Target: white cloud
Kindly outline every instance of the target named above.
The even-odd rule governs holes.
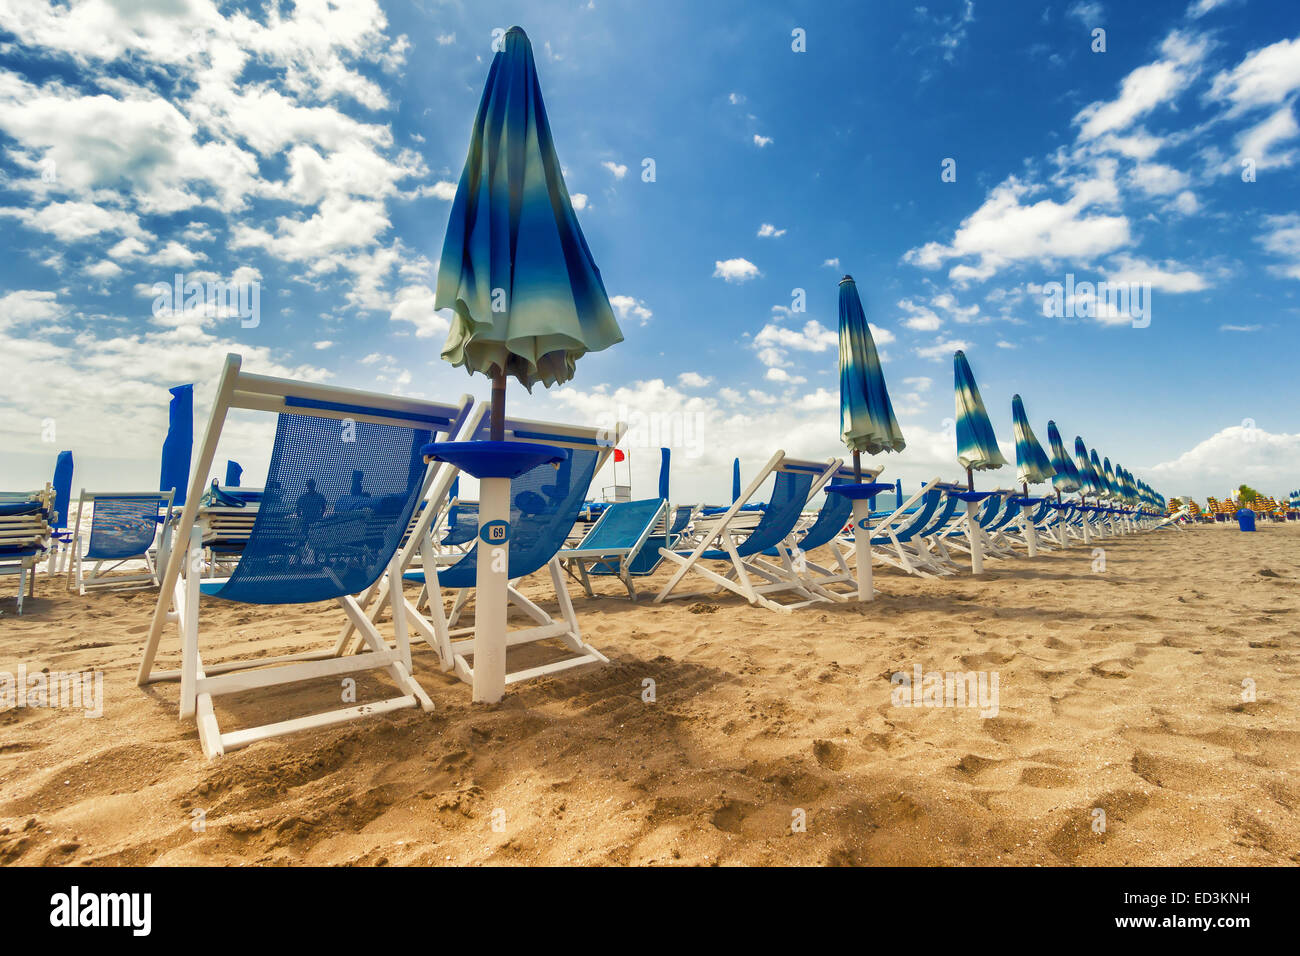
[[[587,208],[589,204],[589,198],[587,194],[581,193],[573,193],[570,198],[573,206],[576,211],[581,211]]]
[[[1161,45],[1162,59],[1139,67],[1128,74],[1121,83],[1119,94],[1114,100],[1094,102],[1083,108],[1074,118],[1074,123],[1080,126],[1080,139],[1089,140],[1105,134],[1124,130],[1136,120],[1164,104],[1172,102],[1193,80],[1207,49],[1206,40],[1176,31],[1167,36]]]
[[[782,368],[776,367],[769,367],[764,375],[767,380],[777,382],[783,384],[802,384],[807,381],[805,377],[796,375],[792,375]]]
[[[1226,324],[1219,325],[1219,331],[1236,332],[1253,332],[1262,330],[1262,326],[1257,324],[1248,325]]]
[[[1080,0],[1067,10],[1066,15],[1077,19],[1085,26],[1091,28],[1103,25],[1104,11],[1102,4],[1093,0]]]
[[[1285,260],[1282,264],[1273,267],[1273,271],[1288,278],[1300,279],[1300,214],[1285,215],[1265,217],[1266,231],[1257,239],[1268,252]]]
[[[703,388],[709,385],[713,379],[692,371],[680,373],[678,379],[678,384],[683,387],[690,388]]]
[[[1209,283],[1203,276],[1192,270],[1181,267],[1178,263],[1166,262],[1162,266],[1132,256],[1120,254],[1113,258],[1114,266],[1104,272],[1109,281],[1121,283],[1149,283],[1152,289],[1173,293],[1181,293],[1201,291],[1209,287]]]
[[[1283,40],[1252,52],[1234,68],[1216,75],[1208,95],[1212,98],[1230,103],[1235,111],[1280,104],[1300,87],[1300,37],[1288,40]]]
[[[838,270],[840,267],[840,261],[838,257],[831,258],[828,258],[823,261],[822,266]]]
[[[48,233],[65,242],[75,242],[105,233],[139,237],[144,234],[134,214],[118,209],[108,209],[93,203],[78,201],[51,202],[38,210],[13,207],[0,209],[0,217],[14,218],[28,227]]]
[[[409,323],[414,326],[417,338],[427,338],[447,332],[450,326],[449,321],[434,310],[434,291],[426,285],[411,285],[399,289],[394,298],[390,311],[390,321]]]
[[[604,161],[600,164],[614,176],[616,180],[622,180],[626,175],[628,168],[626,165],[617,163],[612,161]]]
[[[1218,495],[1245,482],[1269,495],[1284,494],[1295,486],[1295,476],[1300,473],[1300,434],[1272,433],[1244,422],[1221,430],[1175,458],[1146,469],[1147,479],[1172,495]]]
[[[61,317],[66,310],[58,304],[55,292],[37,290],[19,290],[0,296],[0,329],[19,324],[43,322],[51,322]]]
[[[745,96],[736,92],[731,92],[728,97],[729,101],[732,105],[738,105],[745,102]]]
[[[779,237],[786,234],[787,229],[778,229],[773,224],[767,223],[762,223],[757,233],[757,237]]]
[[[431,195],[440,200],[447,201],[453,201],[459,184],[453,182],[442,180],[434,184],[431,189]]]
[[[1015,344],[1004,340],[998,340],[996,345],[999,348],[1011,350],[1019,347]]]
[[[782,325],[766,324],[755,337],[753,344],[756,349],[774,348],[813,352],[821,352],[838,348],[838,331],[827,328],[815,319],[809,319],[801,329],[794,329]]]
[[[456,36],[455,31],[447,34],[439,34],[436,38],[437,43],[441,46],[447,46],[456,43]]]
[[[1283,106],[1253,127],[1242,132],[1236,139],[1236,149],[1237,157],[1225,164],[1225,172],[1236,173],[1240,170],[1239,160],[1251,159],[1257,170],[1289,167],[1296,162],[1297,152],[1293,149],[1282,152],[1274,152],[1275,145],[1294,139],[1300,132],[1290,104]]]
[[[626,320],[630,317],[638,319],[643,326],[651,319],[653,314],[643,301],[627,295],[616,295],[610,297],[609,301],[618,314],[619,318]]]
[[[757,266],[745,258],[734,258],[732,259],[715,261],[715,270],[712,277],[721,278],[730,283],[738,283],[747,281],[761,275]]]
[[[939,361],[952,358],[953,353],[959,350],[967,350],[971,348],[970,344],[964,340],[938,338],[931,346],[919,347],[914,349],[915,354],[921,358],[935,361]]]
[[[1190,178],[1184,173],[1172,167],[1158,163],[1139,163],[1129,174],[1129,182],[1147,195],[1160,196],[1176,193],[1186,188]]]
[[[770,137],[763,136],[758,134],[754,134],[753,139],[754,145],[760,148],[763,148],[771,144],[774,140]]]
[[[313,347],[317,350],[327,350],[333,347],[335,343],[330,340],[321,340],[313,343]]]

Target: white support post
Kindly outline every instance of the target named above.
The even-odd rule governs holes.
[[[477,550],[477,574],[472,701],[484,703],[498,703],[504,695],[506,668],[506,639],[509,542],[490,543],[480,538]],[[482,478],[480,482],[480,532],[492,533],[487,524],[493,521],[508,521],[511,482],[509,478]]]
[[[1026,534],[1027,551],[1028,557],[1033,558],[1037,556],[1038,548],[1036,529],[1032,520],[1032,515],[1031,506],[1027,505],[1022,505],[1021,511],[1024,522]]]
[[[873,601],[874,596],[870,522],[870,499],[858,498],[853,501],[852,511],[854,526],[854,537],[856,561],[857,601]]]
[[[967,533],[970,546],[972,575],[981,575],[983,568],[983,557],[981,536],[982,530],[977,519],[977,514],[979,507],[979,502],[966,502],[967,520]]]

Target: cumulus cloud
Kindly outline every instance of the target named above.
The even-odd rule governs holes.
[[[757,266],[745,258],[734,258],[732,259],[715,261],[715,269],[712,277],[721,278],[730,283],[740,283],[753,279],[761,274]]]

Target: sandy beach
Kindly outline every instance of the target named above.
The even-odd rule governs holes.
[[[1266,524],[1254,535],[1206,525],[1106,540],[1104,572],[1088,548],[991,563],[986,574],[930,582],[877,566],[878,600],[774,614],[731,597],[635,606],[606,578],[595,600],[571,584],[585,636],[612,661],[519,685],[497,706],[471,706],[469,688],[439,671],[432,650],[416,650],[415,675],[435,701],[436,712],[401,711],[306,735],[259,743],[211,762],[203,758],[194,725],[177,721],[176,684],[137,688],[133,678],[155,593],[72,595],[44,578],[20,619],[7,589],[0,618],[0,670],[103,671],[104,714],[93,719],[71,710],[20,708],[0,712],[0,862],[8,864],[636,864],[681,865],[750,864],[1285,865],[1300,862],[1300,665],[1295,624],[1300,607],[1300,526]],[[202,622],[207,661],[231,652],[269,654],[327,646],[342,619],[337,607],[254,608],[204,601]],[[970,707],[909,707],[896,704],[891,675],[921,670],[997,674],[996,717]],[[336,707],[338,684],[328,681],[217,707],[224,725]],[[524,593],[552,607],[548,576],[527,580]],[[161,666],[175,666],[180,650],[169,635]],[[361,680],[362,700],[388,688]],[[1243,681],[1253,681],[1255,701],[1243,700]]]

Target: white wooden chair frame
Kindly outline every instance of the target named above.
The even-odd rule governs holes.
[[[816,471],[804,508],[844,463],[835,457],[822,462],[788,459],[782,449],[774,453],[728,509],[718,518],[701,519],[697,524],[705,526],[694,538],[694,546],[689,555],[681,555],[674,549],[660,548],[660,555],[678,567],[653,600],[657,605],[667,599],[685,599],[716,595],[725,589],[742,597],[751,604],[783,612],[831,600],[807,586],[794,570],[790,549],[782,551],[782,565],[774,565],[758,553],[741,558],[736,548],[737,518],[744,513],[740,509],[756,495],[768,477],[783,470]],[[674,592],[688,573],[695,573],[717,586],[712,591]],[[729,567],[722,575],[706,565],[704,555],[707,550],[725,550]],[[774,600],[767,595],[792,592],[801,599],[787,604]],[[747,520],[746,532],[754,526]]]
[[[431,488],[423,519],[400,554],[397,574],[390,573],[366,595],[362,605],[370,604],[369,616],[374,620],[388,597],[392,581],[402,581],[402,573],[410,569],[417,555],[421,557],[425,582],[419,598],[413,602],[403,594],[401,603],[405,606],[408,626],[438,653],[441,669],[472,685],[473,681],[474,626],[457,626],[474,588],[457,589],[448,612],[443,591],[438,582],[437,570],[464,557],[459,554],[435,555],[428,529],[445,509],[450,488],[460,470],[446,464]],[[607,663],[608,658],[584,640],[558,557],[553,556],[547,564],[559,607],[559,620],[522,594],[518,588],[519,578],[509,581],[506,599],[532,621],[530,626],[507,632],[507,648],[554,638],[573,652],[573,656],[506,674],[507,685],[596,662]],[[589,452],[595,446],[599,452],[593,476],[603,465],[628,428],[621,422],[609,429],[534,421],[506,416],[505,440],[535,442]],[[487,439],[487,407],[479,407],[464,430],[463,440]],[[353,624],[347,624],[339,637],[341,644],[355,639]],[[420,611],[427,606],[428,616]]]
[[[110,499],[132,497],[159,499],[159,512],[164,515],[170,513],[173,494],[172,490],[155,492],[89,492],[83,489],[80,494],[77,516],[70,544],[66,585],[83,596],[90,590],[123,590],[156,587],[159,583],[153,552],[160,539],[156,527],[153,541],[139,554],[117,559],[95,560],[92,568],[87,572],[83,555],[81,521],[89,503],[92,507],[98,498]],[[144,561],[145,570],[128,574],[107,575],[129,561]],[[96,518],[92,511],[87,537],[92,536]]]
[[[209,759],[254,742],[404,708],[433,709],[433,703],[411,674],[411,659],[405,616],[394,615],[395,648],[389,646],[351,594],[336,599],[369,650],[345,656],[341,640],[331,649],[205,665],[200,654],[199,612],[202,578],[202,530],[197,521],[199,503],[227,415],[232,408],[411,427],[417,416],[445,417],[450,424],[431,426],[437,434],[456,435],[474,401],[466,395],[456,404],[435,403],[242,373],[240,356],[228,354],[194,471],[190,492],[175,531],[176,546],[170,552],[137,677],[140,686],[157,681],[180,681],[180,719],[196,719],[203,749]],[[377,669],[387,672],[402,693],[393,698],[229,732],[219,730],[212,697]],[[181,639],[181,669],[155,671],[154,662],[164,627],[169,621],[176,625]],[[423,477],[422,494],[426,492],[437,470],[430,466]],[[395,548],[387,574],[397,569],[400,553]]]
[[[792,575],[806,588],[834,602],[843,603],[857,600],[857,580],[855,571],[848,564],[848,556],[857,550],[843,548],[838,534],[823,546],[830,551],[837,568],[830,568],[809,560],[808,555],[798,544],[799,532],[807,528],[800,528],[777,547],[787,573]],[[842,467],[828,477],[828,481],[852,483],[855,479],[852,467]],[[861,469],[861,479],[863,483],[875,482],[883,471],[883,467]],[[836,585],[852,587],[852,594],[835,590]],[[809,526],[817,521],[815,516]]]

